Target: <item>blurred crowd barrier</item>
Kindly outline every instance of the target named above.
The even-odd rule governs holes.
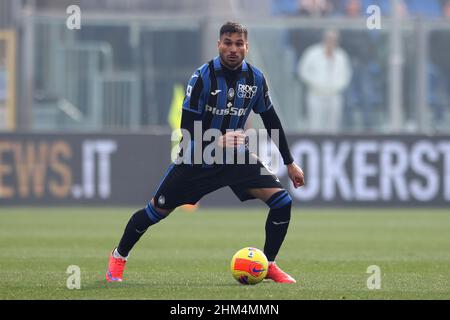
[[[393,64],[392,21],[386,1],[227,1],[223,2],[191,1],[78,1],[81,11],[81,29],[71,30],[66,26],[68,15],[65,10],[70,1],[52,1],[36,0],[33,13],[21,13],[15,29],[21,31],[16,57],[20,67],[20,79],[12,84],[7,77],[4,49],[0,37],[0,119],[6,119],[6,87],[13,85],[21,97],[16,103],[18,129],[37,130],[87,130],[94,131],[117,130],[154,130],[165,133],[170,130],[168,117],[179,99],[175,87],[185,86],[194,70],[217,54],[216,45],[220,25],[228,19],[243,21],[249,28],[250,53],[247,60],[263,70],[268,80],[273,100],[287,131],[297,133],[388,133],[397,132],[430,133],[450,133],[450,21],[444,8],[435,6],[438,2],[430,1],[428,6],[420,7],[415,1],[406,1],[402,16],[400,37],[396,41],[401,45],[401,55],[398,59],[402,76],[396,88],[391,73]],[[379,5],[382,13],[380,29],[368,30],[366,9],[369,4]],[[393,128],[392,91],[397,89],[400,103],[399,127]],[[322,48],[330,51],[331,60],[321,53]],[[253,126],[261,126],[257,117],[251,117]],[[258,14],[248,15],[252,10]]]
[[[334,96],[340,99],[340,114],[337,125],[338,131],[383,133],[392,131],[389,92],[392,86],[391,72],[390,37],[388,30],[368,30],[361,26],[362,22],[335,21],[318,19],[310,21],[293,21],[288,28],[276,28],[264,27],[254,30],[264,67],[272,85],[272,94],[281,109],[290,130],[297,131],[317,132],[326,131],[331,127],[332,119],[321,118],[322,128],[314,125],[314,109],[324,114],[327,110],[333,115]],[[450,47],[450,26],[445,22],[410,20],[403,22],[401,70],[403,75],[399,93],[402,99],[401,110],[401,132],[450,132],[450,60],[448,54]],[[330,30],[338,31],[338,42],[334,51],[339,52],[345,58],[345,62],[339,63],[339,59],[327,59],[315,55],[314,50],[328,45],[325,34]],[[309,96],[316,92],[316,101]],[[331,124],[325,129],[323,124]],[[270,47],[263,43],[271,43]],[[302,75],[302,63],[304,71]]]

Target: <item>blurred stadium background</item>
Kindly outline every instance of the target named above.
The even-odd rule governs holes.
[[[53,234],[49,226],[57,218],[59,230],[74,230],[53,210],[46,216],[46,207],[55,205],[71,212],[71,222],[77,214],[89,219],[100,207],[127,206],[140,209],[149,199],[170,162],[171,132],[179,123],[181,104],[187,82],[194,70],[217,54],[218,29],[226,20],[236,20],[249,26],[250,51],[247,60],[262,69],[268,79],[272,97],[288,136],[295,159],[305,169],[307,185],[298,191],[291,188],[282,166],[277,172],[291,193],[300,214],[305,207],[343,207],[350,212],[340,222],[336,219],[325,246],[348,235],[346,251],[328,250],[339,261],[351,261],[361,254],[351,249],[353,241],[370,246],[382,237],[386,240],[377,250],[379,261],[393,261],[400,257],[406,261],[427,261],[422,265],[399,270],[394,262],[390,270],[406,276],[389,294],[376,297],[449,298],[449,220],[447,214],[450,200],[450,0],[77,0],[0,0],[0,207],[2,224],[2,282],[6,288],[15,289],[21,286],[13,278],[19,268],[28,278],[22,255],[35,253],[34,240],[46,234],[60,247],[61,266],[45,265],[53,273],[71,263],[67,251],[72,243],[57,243],[63,234]],[[342,116],[324,121],[320,127],[313,126],[309,83],[298,70],[310,47],[322,41],[324,33],[330,29],[339,33],[338,46],[348,62],[342,72],[323,79],[316,89],[325,109],[331,98],[342,107]],[[321,281],[345,286],[346,279],[315,278],[310,262],[316,258],[304,247],[298,248],[288,243],[286,251],[300,252],[304,259],[290,261],[290,267],[310,275],[310,286],[319,286],[322,293],[291,292],[286,298],[339,298],[343,292],[329,294]],[[115,211],[108,226],[114,229],[96,249],[96,259],[118,237],[131,211],[124,208],[122,215]],[[200,204],[213,212],[216,208],[242,206],[228,190],[205,197]],[[39,215],[49,223],[26,235],[12,230],[30,230],[22,224],[35,217],[23,207],[40,206]],[[22,291],[2,290],[0,298],[55,297],[51,291],[41,295],[22,287]],[[106,257],[93,263],[94,253],[77,247],[79,257],[93,268],[103,269]],[[381,29],[368,29],[374,11],[366,11],[372,4],[381,9]],[[307,226],[315,227],[330,220],[324,215],[315,222],[315,211],[306,211]],[[78,5],[81,11],[81,29],[68,28],[76,12],[70,5]],[[308,238],[296,239],[320,251],[312,239],[321,235],[303,228]],[[407,211],[397,215],[391,207],[424,207],[409,218]],[[96,230],[88,234],[78,233],[71,238],[95,240]],[[361,235],[352,238],[351,224],[360,221]],[[371,227],[361,220],[367,214],[367,224],[379,212],[383,218]],[[322,275],[335,271],[336,264],[327,262]],[[257,116],[251,116],[251,126],[263,128]],[[417,271],[416,288],[406,285],[412,276]],[[366,212],[361,210],[352,215],[351,207],[375,208]],[[222,255],[227,258],[237,248],[237,243]],[[35,258],[47,262],[45,250]],[[411,233],[417,235],[414,245],[408,240]],[[148,297],[158,297],[156,291],[143,293]],[[429,208],[438,208],[433,213],[428,221]],[[12,255],[15,259],[14,266],[7,264]],[[29,277],[30,286],[40,286]],[[367,292],[353,297],[367,298]],[[22,243],[16,238],[29,235]],[[264,294],[246,297],[267,298]],[[73,228],[84,228],[82,221]],[[240,296],[233,291],[228,297]],[[255,201],[245,206],[258,206]]]
[[[219,27],[225,20],[238,20],[248,25],[251,48],[248,59],[264,71],[271,86],[271,94],[287,132],[296,158],[308,173],[308,186],[296,196],[305,205],[335,205],[358,202],[362,204],[434,204],[447,206],[450,200],[450,154],[447,137],[450,132],[450,1],[388,0],[246,0],[212,1],[200,0],[102,1],[0,0],[0,127],[2,131],[0,201],[10,204],[103,202],[106,198],[117,204],[131,204],[145,200],[169,163],[171,129],[179,125],[179,110],[187,80],[195,69],[215,55]],[[338,47],[346,61],[335,74],[321,73],[322,64],[309,60],[309,68],[327,76],[308,80],[299,70],[308,48],[322,41],[323,33],[329,30],[339,31]],[[381,10],[380,29],[369,29],[372,4]],[[81,10],[80,29],[69,28],[75,12],[69,5],[77,5]],[[312,110],[324,110],[333,117],[315,121]],[[336,102],[343,111],[335,114],[326,107]],[[253,128],[263,127],[258,117],[250,117]],[[344,171],[343,178],[337,179],[336,171]],[[283,168],[275,169],[284,178]],[[129,188],[135,179],[137,188]],[[230,203],[230,197],[225,197],[224,203]]]

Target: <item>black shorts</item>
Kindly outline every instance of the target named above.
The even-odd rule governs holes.
[[[229,186],[239,199],[245,201],[255,198],[246,191],[252,188],[278,188],[283,189],[278,178],[272,172],[271,174],[258,158],[256,158],[256,164],[224,164],[206,168],[198,165],[194,166],[187,164],[172,164],[163,178],[154,196],[156,206],[163,209],[173,209],[181,205],[188,204],[195,204],[204,196],[223,187]]]

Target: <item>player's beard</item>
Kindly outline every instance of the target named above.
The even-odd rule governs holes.
[[[228,68],[233,70],[238,68],[242,63],[245,57],[239,58],[239,56],[236,56],[236,59],[229,60],[225,55],[220,55],[222,64],[223,64]]]

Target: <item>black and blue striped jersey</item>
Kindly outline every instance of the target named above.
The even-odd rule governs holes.
[[[226,76],[228,70],[221,65],[219,56],[215,58],[197,69],[190,79],[186,89],[186,95],[183,104],[183,109],[197,114],[197,119],[202,121],[202,127],[203,131],[213,128],[220,130],[224,135],[227,129],[237,130],[238,129],[243,129],[252,109],[255,113],[261,113],[270,109],[272,105],[267,83],[262,72],[244,60],[234,79],[229,79],[233,76]]]
[[[285,164],[289,164],[293,161],[282,125],[274,109],[265,77],[261,71],[244,60],[241,66],[235,70],[231,70],[223,66],[220,61],[220,57],[216,57],[196,70],[188,82],[182,108],[181,128],[187,130],[191,135],[190,149],[194,151],[195,141],[191,138],[195,137],[194,130],[195,122],[201,122],[202,133],[210,129],[218,129],[223,135],[228,130],[244,130],[245,124],[252,111],[260,115],[270,137],[273,129],[279,130],[279,141],[275,142],[283,158]],[[206,146],[209,142],[203,141],[201,145]]]

